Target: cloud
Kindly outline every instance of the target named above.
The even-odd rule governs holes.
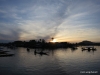
[[[14,26],[10,25],[12,24],[0,23],[1,28],[0,29],[0,39],[5,40],[5,39],[8,40],[18,40],[19,39],[20,31],[21,31],[18,27],[13,25]]]
[[[43,38],[47,40],[48,40],[53,37],[56,38],[64,40],[68,39],[71,40],[72,40],[73,37],[73,41],[74,40],[78,38],[88,39],[92,37],[95,39],[96,38],[92,36],[96,35],[95,36],[99,34],[100,23],[99,20],[100,14],[99,16],[100,10],[100,4],[98,4],[98,1],[88,0],[81,1],[79,0],[74,1],[72,0],[48,0],[50,1],[44,0],[29,0],[31,1],[24,0],[24,2],[19,0],[15,1],[17,2],[11,1],[12,2],[4,1],[6,2],[1,1],[0,10],[0,32],[1,38],[8,39],[8,38],[10,39],[12,38],[16,40],[23,40],[38,39]],[[89,32],[91,34],[88,34]],[[86,33],[87,31],[88,33]]]

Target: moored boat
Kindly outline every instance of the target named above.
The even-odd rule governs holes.
[[[96,50],[96,48],[92,47],[83,47],[82,50]]]
[[[15,55],[13,54],[9,54],[8,52],[10,51],[6,51],[0,50],[0,57],[7,57]]]
[[[0,57],[4,57],[13,56],[15,54],[0,54]]]

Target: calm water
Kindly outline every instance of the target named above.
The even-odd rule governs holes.
[[[96,47],[97,49],[97,51],[89,51],[91,52],[87,51],[83,51],[82,52],[81,47],[77,47],[79,48],[76,50],[71,50],[70,48],[66,49],[47,50],[45,50],[43,51],[48,53],[48,55],[44,55],[34,54],[34,49],[30,49],[30,51],[26,51],[28,50],[25,48],[10,49],[4,48],[4,50],[7,50],[11,52],[9,53],[13,53],[16,55],[12,57],[0,57],[0,75],[100,75],[100,47]],[[80,71],[96,71],[99,73],[80,73]],[[39,51],[38,49],[37,51]]]

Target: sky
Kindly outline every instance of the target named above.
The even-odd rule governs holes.
[[[41,39],[45,39],[46,41],[50,41],[52,37],[56,39],[58,43],[59,42],[79,42],[85,40],[87,40],[95,42],[100,42],[100,0],[0,0],[0,42],[14,41],[17,40],[25,40]]]

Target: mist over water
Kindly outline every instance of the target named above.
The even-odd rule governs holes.
[[[100,69],[100,47],[98,46],[96,46],[97,51],[86,51],[88,50],[83,51],[82,52],[81,47],[77,47],[79,48],[75,50],[69,48],[65,49],[62,48],[53,50],[49,50],[47,49],[43,50],[43,51],[47,53],[48,54],[42,54],[34,53],[35,49],[32,49],[28,50],[25,48],[20,47],[15,49],[10,49],[4,48],[4,50],[9,51],[11,52],[9,53],[14,53],[15,55],[11,57],[0,57],[0,74],[3,75],[81,75],[85,74],[83,75],[88,75],[90,74],[88,73],[83,74],[79,72],[82,71],[98,71],[98,73],[94,73],[94,74],[91,73],[90,75],[99,75]],[[41,51],[41,49],[37,49],[36,51],[38,52]]]

